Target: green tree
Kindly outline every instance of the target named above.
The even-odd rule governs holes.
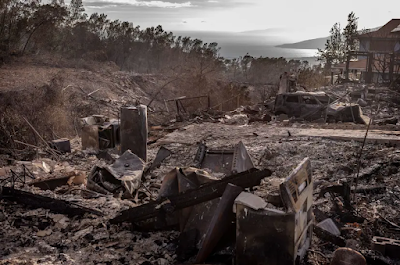
[[[358,17],[356,17],[354,12],[352,12],[348,15],[346,27],[342,30],[339,23],[334,24],[330,31],[330,37],[327,41],[324,49],[318,49],[318,60],[322,61],[327,69],[331,68],[332,64],[341,63],[346,62],[347,54],[351,51],[358,50],[359,44],[357,40],[358,30]]]
[[[324,50],[318,49],[318,60],[324,62],[327,69],[330,69],[333,64],[344,62],[345,58],[345,52],[344,39],[342,34],[340,24],[336,22],[330,30],[330,37],[326,42]]]
[[[348,53],[349,51],[353,51],[358,50],[359,46],[359,44],[356,38],[358,35],[358,17],[355,16],[354,12],[351,12],[348,16],[347,22],[348,22],[347,26],[343,29],[343,34],[345,46],[345,52]]]
[[[69,17],[68,22],[70,25],[74,25],[75,24],[86,20],[87,16],[86,12],[85,14],[85,9],[83,6],[82,0],[71,0],[69,7]]]

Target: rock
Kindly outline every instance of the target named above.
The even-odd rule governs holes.
[[[52,170],[51,166],[44,161],[34,160],[33,162],[32,160],[32,165],[37,168],[41,169],[43,172],[47,173],[51,173],[52,171]]]
[[[46,230],[41,230],[36,233],[37,236],[42,237],[48,236],[52,234],[52,230],[50,229]]]
[[[0,168],[0,176],[3,177],[7,175],[7,169],[5,168]]]
[[[44,241],[40,241],[36,243],[40,252],[43,254],[52,254],[57,252],[56,248],[49,245],[45,242]]]
[[[269,114],[267,113],[262,116],[262,120],[268,122],[272,121],[272,116]]]
[[[366,107],[368,104],[366,101],[360,98],[359,98],[356,103],[362,107]]]
[[[249,119],[247,115],[243,114],[238,114],[231,116],[225,115],[225,117],[223,120],[225,124],[234,125],[247,125],[249,121]]]
[[[93,226],[89,226],[88,228],[81,230],[76,233],[75,234],[72,238],[74,240],[76,240],[83,237],[88,234],[92,232],[93,230]]]
[[[289,125],[289,120],[283,120],[282,123],[283,126],[285,126]]]
[[[6,220],[7,218],[7,216],[2,212],[0,212],[0,222],[2,222]]]
[[[68,227],[69,223],[69,218],[61,214],[55,214],[52,218],[55,224],[55,227],[62,229],[64,229]]]
[[[362,254],[352,249],[348,248],[338,248],[334,253],[330,265],[350,265],[348,264],[355,265],[367,265],[366,261]]]
[[[277,117],[278,121],[282,121],[290,119],[289,118],[287,114],[281,114]]]
[[[161,258],[159,259],[158,260],[158,264],[161,265],[165,265],[169,264],[168,260]]]
[[[396,125],[398,121],[398,118],[394,117],[390,117],[388,118],[381,119],[375,120],[375,122],[376,124],[381,125],[391,124]]]
[[[347,239],[346,242],[346,247],[349,248],[350,248],[354,250],[360,249],[360,243],[357,241],[353,239]]]
[[[78,185],[82,184],[86,185],[87,183],[87,177],[85,173],[82,171],[76,170],[69,173],[68,176],[70,176],[69,180],[67,181],[68,185],[72,185],[73,184]]]

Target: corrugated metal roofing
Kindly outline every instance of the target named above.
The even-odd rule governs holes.
[[[400,24],[400,19],[393,19],[390,21],[378,30],[376,31],[371,32],[359,35],[359,38],[400,38]],[[392,31],[396,29],[399,28],[399,30]]]
[[[391,31],[393,34],[395,32],[399,32],[400,30],[400,23],[396,28]]]

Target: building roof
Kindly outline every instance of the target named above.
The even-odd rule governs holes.
[[[376,59],[372,68],[372,72],[378,73],[382,73],[385,69],[386,74],[387,73],[389,72],[389,67],[390,59],[386,57],[386,63],[384,64],[382,58],[380,61]],[[368,63],[367,59],[359,59],[361,60],[354,61],[350,61],[349,68],[351,70],[358,70],[363,72],[367,71],[367,63]],[[331,68],[336,69],[341,69],[345,70],[346,68],[346,63],[342,63],[336,65]],[[400,71],[400,66],[395,64],[394,69],[394,73],[399,73]]]
[[[399,38],[400,40],[400,19],[393,19],[379,29],[375,31],[362,34],[357,37],[359,38]]]

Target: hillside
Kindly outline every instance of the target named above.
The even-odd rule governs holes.
[[[294,43],[288,44],[286,44],[275,46],[281,48],[300,49],[323,49],[327,40],[330,37],[324,37],[320,38],[312,39]]]
[[[276,46],[274,47],[293,49],[323,49],[325,46],[326,41],[330,38],[328,37],[320,37],[322,38],[318,38],[306,40],[299,42],[293,43],[289,43]],[[360,35],[364,32],[373,32],[381,28],[382,27],[376,27],[376,28],[360,30],[358,31]]]
[[[160,75],[140,74],[120,71],[118,67],[112,62],[101,63],[97,62],[61,60],[54,58],[47,60],[23,57],[17,59],[12,63],[0,67],[0,126],[5,129],[0,131],[0,147],[10,147],[14,145],[12,139],[17,139],[27,143],[35,143],[32,133],[28,129],[25,119],[32,123],[37,131],[46,139],[54,139],[54,137],[73,137],[80,133],[80,118],[95,114],[105,115],[116,119],[119,115],[119,108],[124,105],[132,105],[138,103],[147,105],[160,87],[170,80],[166,76]],[[152,103],[149,113],[149,125],[162,123],[164,119],[154,111],[165,107],[162,98],[168,98],[180,93],[175,91],[174,86],[168,86],[168,89],[163,90]]]

